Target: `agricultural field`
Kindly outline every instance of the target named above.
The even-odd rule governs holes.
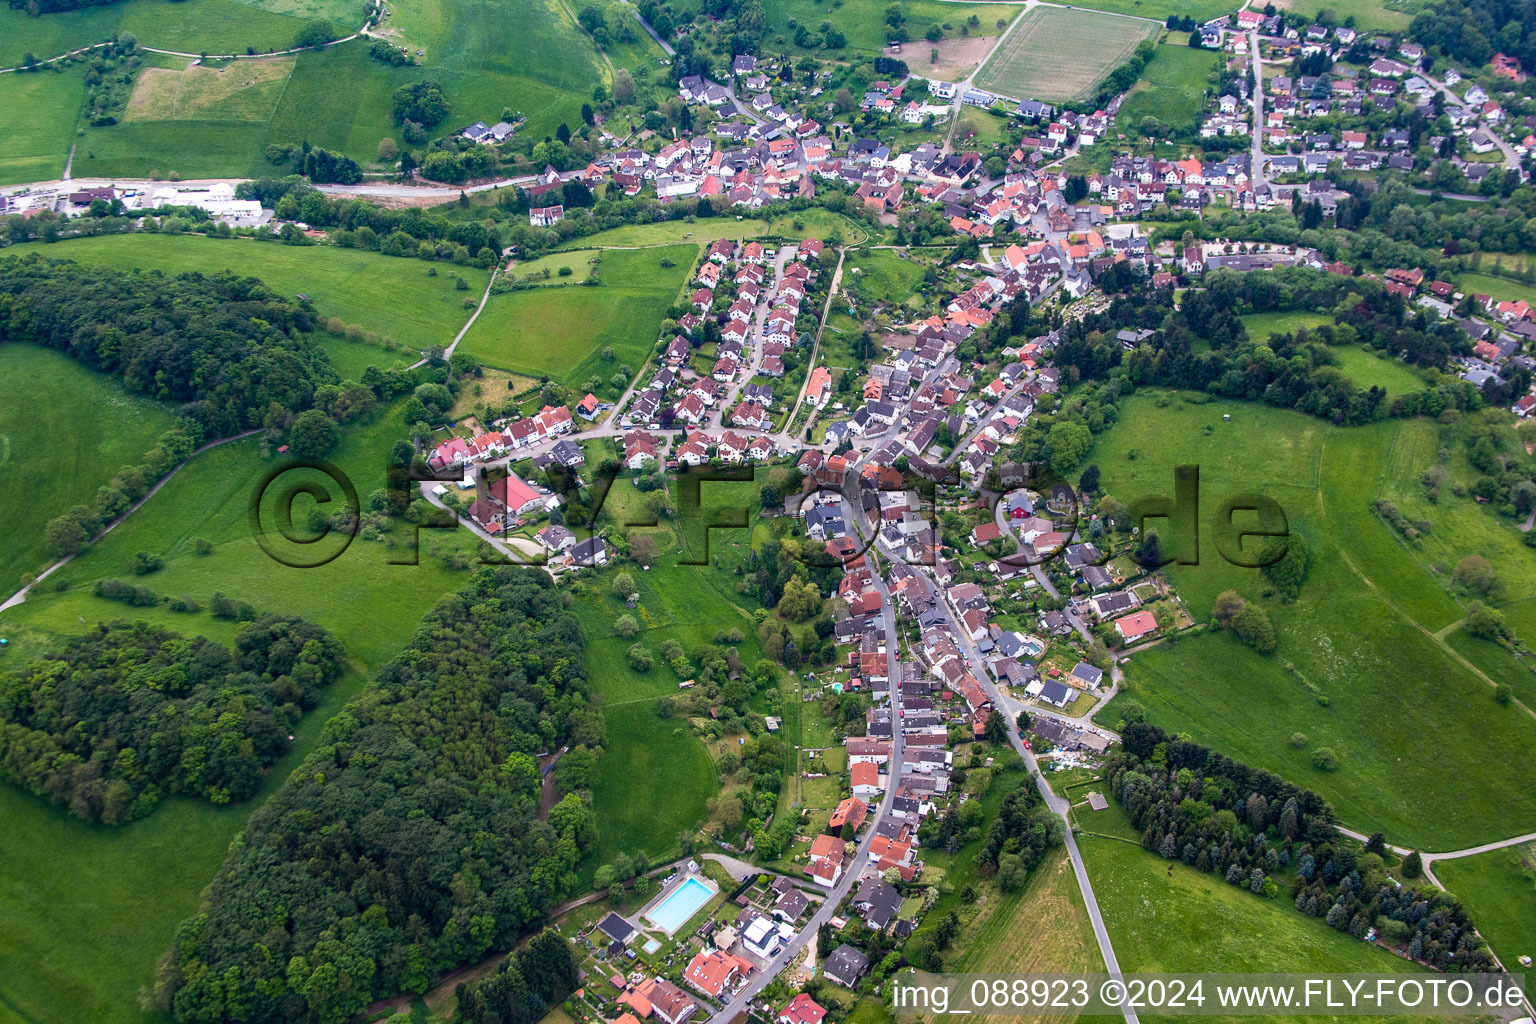
[[[1127,59],[1141,40],[1154,38],[1162,26],[1145,21],[1072,8],[1044,7],[1028,11],[974,78],[977,86],[1012,98],[1062,102],[1088,97],[1105,75]]]
[[[343,355],[335,361],[339,371],[355,379],[367,365],[391,366],[402,355],[449,344],[471,314],[463,306],[464,297],[480,298],[487,282],[486,270],[386,256],[378,253],[325,246],[289,246],[238,239],[216,239],[195,235],[135,235],[87,237],[54,244],[30,243],[0,250],[0,256],[30,252],[124,269],[141,268],[175,274],[190,272],[212,273],[224,269],[259,278],[273,290],[291,298],[304,293],[314,302],[317,312],[399,343],[400,352],[338,339],[327,339],[327,349]],[[456,277],[464,278],[467,289],[457,290]]]
[[[956,943],[957,956],[945,969],[968,974],[1027,973],[1090,973],[1104,970],[1101,953],[1087,914],[1070,859],[1063,847],[1050,852],[1031,874],[1026,885],[1015,893],[1004,893],[992,886],[986,887]],[[1020,1019],[997,1017],[998,1021]]]
[[[1271,901],[1177,862],[1172,865],[1136,844],[1086,835],[1077,840],[1120,965],[1127,973],[1212,971],[1217,972],[1277,972],[1398,974],[1427,970],[1295,911],[1284,895]],[[1241,1021],[1302,1019],[1241,1017]],[[1191,1020],[1213,1020],[1221,1018],[1198,1017]],[[1402,1021],[1413,1018],[1375,1018]]]
[[[51,70],[28,74],[18,73],[0,75],[0,108],[8,111],[6,129],[0,136],[0,186],[56,178],[62,174],[85,96],[83,71],[70,69],[59,71]],[[8,7],[0,7],[5,13],[15,13]]]
[[[534,288],[494,295],[461,343],[463,350],[490,366],[538,377],[546,376],[574,387],[595,374],[605,381],[624,363],[637,370],[649,355],[659,322],[678,296],[698,256],[699,246],[689,244],[630,251],[604,250],[596,271],[600,284]],[[606,347],[614,349],[614,362],[604,362],[599,354]]]
[[[1118,116],[1127,124],[1136,124],[1144,117],[1152,117],[1166,124],[1181,127],[1196,123],[1203,105],[1207,88],[1211,88],[1210,76],[1217,71],[1222,55],[1214,51],[1193,48],[1180,44],[1164,43],[1159,46],[1123,105]]]
[[[233,61],[222,69],[147,69],[135,92],[129,117],[117,125],[88,128],[77,149],[76,173],[103,175],[140,175],[176,172],[185,178],[273,173],[264,155],[268,145],[307,142],[371,165],[381,138],[402,139],[392,115],[391,94],[401,84],[427,79],[441,83],[451,108],[440,132],[476,120],[497,121],[506,110],[527,115],[517,137],[531,143],[553,133],[560,122],[578,123],[581,104],[608,75],[590,40],[557,0],[429,0],[395,7],[377,34],[424,52],[419,66],[391,67],[369,57],[366,39],[292,56],[288,75],[266,61]],[[198,52],[207,47],[179,47],[156,42],[153,33],[134,30],[141,44]],[[223,3],[240,10],[253,10],[233,0],[187,0],[191,3]],[[269,65],[260,73],[251,73],[246,64]],[[290,7],[308,0],[272,0]],[[302,26],[304,21],[283,15],[282,20]]]
[[[0,548],[0,594],[7,597],[17,589],[20,573],[38,571],[52,560],[44,540],[46,522],[77,504],[91,504],[97,491],[124,467],[139,464],[158,436],[174,423],[174,410],[151,399],[130,394],[114,380],[83,367],[65,355],[29,343],[0,344],[0,476],[7,486],[0,490],[0,514],[7,526],[8,541]]]
[[[1238,403],[1191,404],[1178,396],[1137,395],[1122,407],[1122,417],[1090,457],[1101,467],[1107,491],[1128,502],[1149,494],[1172,494],[1174,464],[1200,465],[1204,543],[1199,564],[1167,569],[1196,622],[1207,620],[1214,596],[1229,588],[1259,602],[1274,622],[1280,643],[1274,656],[1260,656],[1227,634],[1207,633],[1137,654],[1126,665],[1131,685],[1101,718],[1111,722],[1127,698],[1146,706],[1151,720],[1318,791],[1333,803],[1344,823],[1364,831],[1383,830],[1396,842],[1431,849],[1453,849],[1536,828],[1536,801],[1515,781],[1486,776],[1476,766],[1511,759],[1536,740],[1536,720],[1518,707],[1496,704],[1491,683],[1435,634],[1460,620],[1465,610],[1373,514],[1369,505],[1387,477],[1398,422],[1342,430],[1295,413]],[[1214,505],[1226,496],[1257,490],[1275,498],[1310,550],[1310,567],[1299,602],[1288,606],[1269,596],[1259,571],[1230,566],[1215,552],[1209,526]],[[1338,770],[1326,773],[1311,766],[1319,748],[1333,749],[1341,761]],[[1423,756],[1427,748],[1458,751],[1450,761]]]
[[[774,47],[792,53],[806,52],[793,45],[794,26],[803,24],[814,33],[825,20],[845,36],[847,45],[844,51],[830,51],[827,56],[884,53],[887,39],[886,4],[864,0],[770,0],[765,5],[766,18]],[[907,45],[914,53],[920,48],[925,55],[929,45],[922,37],[930,25],[952,26],[945,36],[958,36],[961,27],[973,14],[980,20],[980,27],[972,31],[995,34],[999,19],[1006,24],[1017,14],[1017,8],[1006,4],[957,4],[933,0],[901,0],[899,5],[905,26],[912,41]]]
[[[1447,890],[1460,898],[1483,936],[1508,970],[1520,971],[1519,956],[1536,956],[1536,845],[1526,843],[1469,857],[1435,862],[1432,866],[1435,874]]]

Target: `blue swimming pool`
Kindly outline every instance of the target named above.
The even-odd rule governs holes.
[[[691,876],[674,889],[644,916],[647,920],[670,936],[678,930],[707,903],[718,889],[711,883]]]

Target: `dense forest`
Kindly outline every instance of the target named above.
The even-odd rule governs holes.
[[[60,653],[34,662],[0,681],[0,774],[86,820],[118,824],[150,813],[165,796],[190,792],[219,803],[248,799],[257,792],[266,769],[288,749],[288,740],[302,713],[315,707],[321,689],[342,675],[342,646],[325,630],[300,619],[267,615],[240,626],[233,651],[204,637],[188,637],[142,622],[115,621],[71,640]]]
[[[1456,898],[1436,889],[1416,889],[1395,885],[1385,870],[1383,838],[1373,837],[1362,855],[1336,831],[1333,809],[1317,794],[1143,722],[1131,722],[1122,733],[1122,748],[1107,758],[1104,777],[1110,791],[1124,807],[1146,848],[1269,898],[1280,898],[1288,869],[1294,866],[1288,892],[1297,909],[1359,939],[1373,927],[1381,937],[1406,949],[1409,956],[1442,970],[1495,971],[1497,966]],[[1402,866],[1404,876],[1413,877],[1418,858],[1411,854]]]
[[[513,943],[576,887],[575,865],[595,844],[598,831],[580,794],[570,793],[541,821],[536,816],[541,777],[536,755],[569,744],[599,745],[603,736],[602,714],[589,699],[581,628],[551,579],[540,570],[496,566],[482,570],[428,615],[404,651],[381,670],[375,685],[327,723],[320,745],[252,819],[161,963],[155,998],[181,1022],[253,1021],[341,1024],[380,996],[424,991],[436,975]]]
[[[1107,311],[1064,326],[1055,360],[1070,377],[1099,379],[1122,375],[1130,384],[1178,387],[1293,409],[1340,424],[1359,424],[1390,416],[1435,415],[1447,408],[1474,409],[1482,403],[1476,388],[1453,377],[1390,401],[1380,387],[1360,389],[1334,365],[1333,346],[1361,345],[1388,351],[1420,367],[1443,369],[1451,355],[1470,350],[1471,341],[1447,321],[1435,322],[1371,280],[1327,274],[1298,268],[1253,275],[1218,269],[1203,276],[1204,289],[1187,296],[1181,309],[1173,309],[1171,289],[1144,290],[1114,299]],[[1336,324],[1260,339],[1249,338],[1240,315],[1299,309],[1334,314]],[[1118,328],[1145,327],[1156,333],[1128,353],[1116,337]],[[1205,351],[1195,352],[1196,341],[1209,343]]]
[[[313,313],[275,294],[258,280],[225,272],[210,276],[192,273],[169,277],[157,273],[127,272],[33,255],[4,261],[0,268],[0,343],[24,341],[62,351],[91,369],[112,375],[133,392],[180,404],[207,437],[225,436],[259,426],[272,405],[291,412],[309,407],[317,385],[339,381],[322,349],[306,333],[316,328]]]
[[[1536,4],[1529,0],[1441,0],[1416,16],[1410,25],[1409,34],[1433,53],[1442,54],[1476,68],[1488,63],[1495,52],[1517,57],[1526,69],[1536,67]]]

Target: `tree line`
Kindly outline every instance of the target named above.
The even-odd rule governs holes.
[[[260,424],[270,405],[296,410],[309,406],[316,385],[338,381],[323,351],[308,334],[316,327],[313,312],[278,295],[256,279],[223,272],[209,276],[193,273],[169,277],[153,272],[129,272],[30,255],[0,264],[0,342],[31,342],[66,353],[86,367],[113,376],[130,391],[176,404],[205,436],[226,436]]]
[[[404,651],[381,670],[374,685],[328,722],[319,746],[255,815],[160,964],[153,1002],[184,1024],[230,1021],[342,1024],[380,996],[424,992],[434,977],[498,948],[508,948],[578,886],[575,866],[596,844],[598,828],[580,794],[569,794],[538,820],[539,754],[566,745],[600,746],[604,719],[590,698],[580,626],[550,578],[539,570],[494,566],[478,572],[460,592],[447,596],[427,615]]]
[[[1362,939],[1373,928],[1385,939],[1402,945],[1409,956],[1443,970],[1494,971],[1494,961],[1456,898],[1439,890],[1398,887],[1385,870],[1385,839],[1373,836],[1362,854],[1337,831],[1333,809],[1317,794],[1143,722],[1130,722],[1122,732],[1122,748],[1107,757],[1104,776],[1109,790],[1125,809],[1145,848],[1268,898],[1278,898],[1286,887],[1296,909]],[[1410,856],[1402,868],[1407,877],[1416,874],[1417,857]],[[1295,866],[1289,884],[1284,875]]]
[[[303,713],[317,706],[321,689],[338,679],[345,667],[342,646],[326,630],[297,618],[267,614],[238,628],[234,651],[204,637],[189,637],[143,622],[113,621],[72,639],[61,649],[7,676],[0,691],[0,774],[85,820],[119,824],[149,814],[167,796],[192,793],[217,803],[246,800],[257,793],[267,768],[288,749],[290,736]]]

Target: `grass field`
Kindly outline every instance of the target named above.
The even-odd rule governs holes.
[[[867,301],[881,302],[896,306],[921,304],[922,298],[919,292],[924,276],[924,265],[888,250],[876,250],[861,253],[844,264],[843,288],[856,287],[860,296]]]
[[[84,78],[81,70],[72,70],[0,75],[0,109],[8,110],[5,132],[0,132],[0,185],[5,185],[58,178],[62,173],[84,99]],[[6,14],[15,14],[9,7],[0,7]]]
[[[289,246],[189,235],[99,236],[46,245],[38,242],[0,250],[3,255],[39,251],[48,256],[129,269],[135,267],[174,273],[193,271],[212,273],[225,268],[259,278],[276,291],[291,298],[303,293],[312,299],[318,312],[388,337],[413,350],[448,344],[471,314],[461,306],[465,297],[479,298],[487,281],[487,271],[391,257],[372,252],[321,246]],[[346,354],[342,359],[360,374],[357,364],[391,366],[401,353],[330,339],[326,345]],[[469,287],[464,292],[455,289],[455,276],[462,276]]]
[[[1425,383],[1411,367],[1399,360],[1353,347],[1340,346],[1328,349],[1337,359],[1339,367],[1361,390],[1378,385],[1384,388],[1390,397],[1422,389]],[[1263,343],[1273,334],[1284,334],[1331,324],[1335,321],[1329,314],[1294,312],[1250,314],[1241,317],[1251,339]]]
[[[572,248],[659,246],[685,243],[703,244],[722,238],[745,240],[767,237],[803,238],[812,237],[824,240],[835,233],[849,243],[858,243],[866,237],[865,229],[842,215],[824,209],[812,209],[781,214],[768,219],[716,217],[692,221],[670,221],[658,223],[627,225],[580,238],[569,243]]]
[[[1495,300],[1536,302],[1536,287],[1493,275],[1467,273],[1460,276],[1457,280],[1457,289],[1464,293],[1474,293],[1491,295]]]
[[[1319,9],[1331,11],[1338,24],[1343,24],[1346,18],[1353,18],[1355,27],[1368,30],[1395,31],[1405,29],[1419,7],[1402,2],[1384,3],[1379,0],[1330,0],[1321,8],[1314,6],[1309,7],[1307,0],[1282,0],[1275,5],[1282,9],[1295,11],[1310,17]]]
[[[834,28],[844,33],[847,43],[846,50],[830,51],[825,56],[834,59],[860,51],[879,55],[885,51],[887,26],[885,15],[888,4],[871,0],[769,0],[765,5],[768,29],[776,50],[781,48],[793,53],[806,52],[793,44],[792,21],[818,33],[822,21],[829,21]],[[997,20],[1012,21],[1018,8],[1003,4],[955,4],[930,0],[900,0],[899,6],[911,39],[910,48],[926,53],[928,45],[922,38],[930,25],[952,25],[954,30],[945,34],[958,36],[960,26],[973,14],[979,18],[982,27],[973,32],[995,33]],[[784,37],[782,44],[772,35],[776,33]]]
[[[1077,840],[1121,967],[1126,973],[1171,972],[1279,972],[1391,974],[1417,972],[1424,969],[1295,911],[1284,894],[1272,902],[1179,863],[1169,863],[1133,844],[1085,835]],[[1250,1022],[1267,1018],[1245,1016],[1238,1019]],[[1192,1020],[1222,1019],[1206,1015]]]
[[[1008,894],[987,885],[954,946],[957,954],[946,970],[968,974],[1091,973],[1105,970],[1100,952],[1071,863],[1064,849],[1058,848],[1046,856],[1021,890]],[[1013,1021],[1032,1018],[982,1016],[976,1020]],[[1061,1021],[1071,1017],[1034,1018]]]
[[[46,521],[78,504],[91,504],[97,491],[120,469],[136,464],[174,420],[171,407],[130,394],[108,376],[83,368],[67,356],[25,343],[0,344],[0,477],[6,484],[0,491],[0,514],[7,526],[7,542],[0,546],[0,594],[8,596],[16,590],[21,572],[39,570],[52,560],[44,541]]]
[[[355,30],[362,21],[362,7],[351,0],[181,0],[173,5],[154,0],[125,0],[119,3],[36,16],[8,7],[0,11],[0,66],[18,65],[26,52],[42,60],[128,31],[143,45],[189,53],[242,54],[251,46],[262,52],[291,48],[296,34],[312,19],[330,20],[341,35]]]
[[[706,801],[719,790],[716,774],[707,750],[682,719],[663,719],[655,713],[654,701],[608,707],[605,711],[607,736],[599,783],[594,787],[593,810],[600,829],[599,845],[594,864],[608,863],[618,852],[644,852],[655,861],[675,850],[678,831],[693,829],[704,817]]]
[[[1107,15],[1079,9],[1037,8],[1027,12],[976,75],[976,86],[1018,99],[1033,98],[1053,102],[1068,101],[1086,97],[1111,70],[1126,59],[1142,39],[1154,38],[1160,27],[1145,21]]]
[[[0,825],[8,839],[0,869],[0,985],[0,1020],[33,1022],[67,1020],[115,1024],[145,1024],[162,1019],[138,1010],[137,993],[153,980],[156,959],[168,948],[181,921],[195,911],[199,894],[221,865],[230,842],[242,832],[249,816],[299,764],[318,739],[323,724],[362,689],[362,677],[352,672],[322,693],[320,704],[300,722],[291,751],[272,767],[258,796],[242,804],[219,806],[190,798],[175,798],[162,804],[151,817],[116,828],[85,823],[12,786],[0,786]],[[185,632],[200,632],[228,642],[218,628],[227,626],[204,614],[166,624]]]
[[[123,121],[168,120],[269,121],[295,67],[294,57],[276,57],[270,59],[230,62],[217,67],[187,63],[181,68],[150,67],[141,71],[125,109]]]
[[[1206,90],[1211,87],[1209,77],[1217,70],[1221,55],[1211,50],[1193,49],[1185,45],[1164,44],[1157,47],[1141,78],[1122,106],[1118,116],[1127,124],[1135,124],[1147,115],[1171,126],[1180,127],[1193,124],[1197,119],[1203,106]]]
[[[1483,936],[1508,970],[1520,971],[1519,956],[1536,956],[1536,844],[1523,844],[1465,858],[1435,862],[1432,869],[1447,889],[1460,898]]]
[[[620,363],[638,369],[651,350],[660,321],[673,302],[697,259],[699,246],[688,244],[629,251],[606,250],[597,271],[601,284],[531,289],[494,295],[461,344],[462,349],[488,365],[537,377],[545,375],[562,382],[581,382],[594,373],[606,381]],[[605,364],[599,356],[604,347],[613,347],[616,360]],[[662,260],[671,260],[672,267],[661,267]]]
[[[517,138],[532,142],[552,134],[560,123],[578,124],[581,104],[608,75],[590,40],[558,0],[424,0],[394,7],[379,33],[425,52],[418,67],[389,67],[369,57],[366,39],[295,56],[290,75],[269,67],[271,79],[253,82],[247,61],[236,61],[222,70],[149,70],[134,95],[138,106],[122,124],[87,129],[74,164],[79,173],[140,176],[154,170],[189,177],[269,174],[274,170],[263,156],[267,145],[304,142],[347,154],[362,163],[373,163],[380,138],[402,139],[392,116],[390,93],[404,83],[430,79],[442,84],[452,110],[439,132],[476,120],[495,121],[508,109],[528,117]],[[300,27],[305,20],[261,11],[232,0],[189,0],[175,8],[219,4]],[[155,31],[133,29],[141,43],[197,53],[210,47],[158,42]],[[268,0],[289,9],[315,0]],[[167,95],[187,97],[191,102],[168,103]],[[289,28],[284,47],[297,29]]]
[[[1233,11],[1235,5],[1228,0],[1090,0],[1085,4],[1075,4],[1075,6],[1101,11],[1135,16],[1165,22],[1169,15],[1190,16],[1200,23]]]
[[[1235,758],[1270,769],[1325,795],[1348,825],[1365,831],[1384,830],[1399,843],[1450,850],[1536,828],[1536,801],[1518,781],[1482,771],[1478,766],[1509,761],[1536,741],[1536,722],[1519,709],[1495,704],[1490,685],[1433,634],[1460,619],[1464,610],[1370,511],[1370,503],[1391,472],[1389,456],[1400,425],[1392,422],[1344,430],[1292,413],[1236,402],[1190,405],[1177,398],[1161,409],[1151,396],[1137,396],[1122,407],[1122,419],[1102,439],[1094,456],[1109,491],[1127,502],[1148,494],[1171,494],[1174,464],[1200,465],[1205,533],[1200,565],[1168,568],[1195,620],[1206,620],[1215,594],[1230,588],[1260,600],[1265,587],[1257,570],[1235,568],[1217,555],[1210,535],[1212,506],[1228,495],[1259,490],[1277,500],[1310,548],[1310,569],[1297,604],[1261,600],[1279,632],[1278,652],[1262,657],[1225,634],[1203,634],[1133,656],[1127,668],[1134,696],[1160,725],[1188,732]],[[1318,747],[1332,747],[1343,763],[1329,774],[1310,766]],[[1298,730],[1309,738],[1300,750],[1287,741]],[[1454,760],[1428,756],[1431,750],[1456,750]]]

